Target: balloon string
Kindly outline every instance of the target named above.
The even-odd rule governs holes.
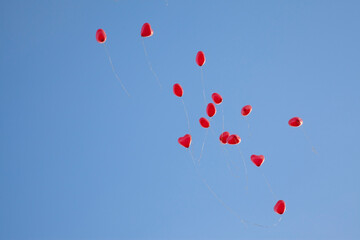
[[[225,119],[224,114],[223,106],[221,107],[222,113],[222,134],[224,132],[225,126],[225,120],[224,117]]]
[[[222,200],[210,186],[203,177],[202,178],[198,172],[198,174],[204,184],[210,192],[224,208],[225,208],[232,214],[239,219],[242,224],[244,224],[245,227],[247,227],[246,223],[248,222],[246,221],[239,216],[237,212],[236,212]]]
[[[193,148],[189,148],[189,153],[191,157],[195,170],[196,168],[196,161],[191,149]]]
[[[221,147],[223,151],[223,158],[225,155],[225,160],[229,171],[233,177],[238,178],[240,177],[240,175],[236,175],[232,169],[230,165],[231,163],[232,165],[236,170],[240,172],[240,170],[238,166],[233,162],[231,158],[228,157],[228,153],[225,147],[226,146],[221,146]],[[221,142],[218,144],[223,145]]]
[[[228,157],[228,152],[224,145],[220,141],[219,143],[223,151],[223,156],[225,159],[228,169],[233,177],[238,178],[241,176],[236,174],[235,174],[231,167],[232,165],[236,170],[240,172],[240,168],[237,165],[232,159],[231,157]],[[225,120],[224,109],[222,105],[221,109],[222,113],[222,133],[224,132],[225,128]],[[230,165],[231,163],[231,166]],[[246,166],[245,167],[246,169]]]
[[[248,176],[246,164],[243,154],[239,146],[238,149],[240,153],[241,157],[244,167],[245,176],[246,180],[246,190],[248,190]]]
[[[265,181],[269,190],[271,193],[275,201],[277,200],[276,194],[274,192],[268,180],[262,170],[262,169],[260,170]]]
[[[246,119],[249,132],[249,138],[253,137],[252,136],[252,133],[250,127],[250,123],[247,117],[244,118]]]
[[[213,135],[213,136],[217,136],[216,135],[212,126],[212,120],[214,119],[210,118],[209,123],[210,123],[210,127],[207,129],[211,129],[210,130]]]
[[[205,91],[205,86],[204,82],[203,71],[202,67],[200,68],[201,70],[201,82],[203,90],[203,97],[205,105],[207,104],[206,96]]]
[[[116,72],[114,66],[110,55],[107,48],[107,46],[104,42],[103,46],[104,44],[105,51],[108,57],[109,62],[111,66],[113,73],[114,74],[116,78],[119,82],[122,88],[129,98],[130,96],[130,95],[126,89],[120,78]]]
[[[240,176],[235,174],[232,169],[227,158],[225,158],[226,164],[229,171],[231,175],[235,178],[239,178]]]
[[[194,157],[191,151],[191,149],[189,149],[189,153],[193,161],[194,168],[196,173],[208,190],[212,195],[225,209],[239,220],[246,228],[248,223],[249,224],[257,227],[266,228],[276,227],[280,222],[282,218],[281,215],[278,221],[274,224],[269,226],[255,223],[247,221],[240,217],[240,215],[227,204],[223,201],[211,187],[207,182],[204,177],[201,176],[197,167],[196,166]]]
[[[238,178],[241,176],[236,174],[235,174],[230,165],[231,164],[234,168],[235,166],[236,170],[240,170],[239,168],[230,157],[228,159],[228,152],[224,145],[220,141],[219,143],[222,149],[223,153],[223,159],[224,157],[227,165],[227,167],[230,173],[233,177]],[[221,106],[222,118],[222,132],[220,133],[223,133],[225,129],[225,119],[224,110],[223,106]]]
[[[248,223],[258,227],[265,228],[270,228],[277,227],[277,225],[281,222],[282,218],[282,216],[280,216],[277,222],[271,225],[265,225],[254,223]]]
[[[149,68],[157,82],[160,88],[162,88],[161,82],[160,81],[156,73],[153,69],[151,62],[150,62],[148,54],[145,46],[144,40],[142,37],[142,43],[144,51],[144,52],[147,62]]]
[[[207,104],[206,96],[205,91],[205,86],[204,82],[203,71],[202,67],[200,68],[201,70],[201,82],[203,90],[203,97],[205,105]],[[208,132],[208,130],[207,128],[203,142],[202,147],[199,158],[198,162],[200,165],[200,161],[203,155],[203,151],[204,149],[207,136]]]
[[[240,175],[236,175],[232,169],[230,165],[230,164],[237,169],[236,170],[236,171],[240,171],[239,167],[235,164],[231,157],[228,157],[228,152],[225,147],[220,141],[219,143],[223,151],[223,158],[225,155],[225,159],[228,169],[233,177],[238,178],[240,177]],[[222,133],[224,132],[225,128],[224,109],[222,105],[221,109],[222,113]]]
[[[199,172],[198,168],[196,166],[193,155],[191,151],[189,151],[191,158],[193,159],[194,167],[196,173],[206,187],[216,200],[226,209],[232,214],[239,219],[241,223],[243,223],[247,228],[246,221],[239,216],[235,211],[222,200],[210,186],[207,182],[201,175]]]
[[[196,160],[192,152],[192,148],[188,149],[192,160],[194,168],[198,176],[211,194],[226,210],[240,220],[240,221],[246,228],[248,223],[249,224],[257,227],[266,228],[276,227],[280,222],[282,218],[280,217],[278,221],[274,224],[270,226],[255,223],[247,221],[240,217],[241,216],[222,200],[201,175],[196,165]],[[248,179],[247,170],[245,160],[240,148],[238,148],[242,158],[244,166],[246,178],[246,187],[247,189]],[[188,122],[188,127],[190,133],[190,124],[187,110],[184,102],[181,98],[183,104],[186,117]],[[198,161],[200,164],[200,159],[202,158],[202,154],[203,152],[206,139],[208,133],[208,129],[207,129],[202,147],[201,153]],[[222,107],[223,119],[223,132],[224,130],[224,112]],[[228,163],[227,161],[228,170],[229,169],[232,174],[232,172]],[[235,167],[236,167],[236,163],[232,162]],[[226,152],[226,148],[223,148],[224,152]],[[272,190],[271,191],[273,194]]]
[[[304,129],[303,126],[301,129],[307,141],[312,148],[312,150],[314,154],[318,154],[317,150],[315,148],[311,142],[309,137],[308,136],[308,135]]]
[[[201,150],[200,155],[198,160],[198,164],[200,164],[200,161],[203,155],[203,151],[205,146],[205,144],[207,137],[208,133],[208,129],[206,129],[205,136],[203,141]]]
[[[184,111],[186,118],[189,132],[191,135],[190,122],[188,112],[184,101],[181,97],[181,100],[183,105]]]

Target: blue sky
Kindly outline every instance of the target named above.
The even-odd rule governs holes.
[[[359,144],[360,64],[359,2],[354,1],[111,1],[1,1],[0,6],[0,73],[0,239],[226,239],[358,239],[360,235]],[[200,49],[206,53],[207,61],[203,68],[206,94],[209,102],[211,92],[219,92],[225,99],[213,119],[198,172],[194,168],[189,153],[177,143],[177,138],[188,132],[182,102],[172,94],[172,85],[178,81],[184,88],[184,100],[189,112],[193,138],[192,151],[198,157],[205,132],[197,122],[205,113],[199,67],[195,63],[195,55]],[[245,220],[270,226],[279,219],[272,209],[275,201],[261,174],[266,175],[277,198],[286,200],[287,210],[278,226],[274,228],[261,228],[251,225],[245,226],[219,203],[202,182],[203,177],[221,199]],[[248,170],[248,187],[246,191],[244,169],[237,147],[227,146],[226,156],[218,141],[222,126],[222,110],[225,118],[225,129],[242,137],[239,147],[245,157]],[[131,96],[127,97],[114,77],[103,46],[94,41],[97,28],[103,28],[109,36],[106,43],[115,67]],[[147,65],[140,36],[140,28],[145,21],[151,23],[155,35],[144,40],[151,63],[163,86],[159,88]],[[260,169],[250,163],[250,154],[264,154],[266,159]],[[290,128],[286,123],[292,116],[300,116],[304,121],[302,128]],[[247,122],[240,114],[241,107],[247,104],[254,106]],[[232,160],[238,166],[229,171],[226,163]],[[319,154],[310,151],[313,144]]]

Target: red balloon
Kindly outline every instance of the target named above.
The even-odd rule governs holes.
[[[289,125],[293,127],[299,127],[303,124],[303,120],[299,117],[293,117],[295,118],[291,118],[288,122]]]
[[[231,145],[235,145],[240,143],[241,141],[241,139],[238,135],[234,134],[232,135],[230,135],[227,139],[227,143]]]
[[[178,138],[178,140],[179,144],[186,148],[189,148],[191,144],[192,139],[190,134],[187,134],[182,137]]]
[[[200,51],[199,51],[196,56],[196,62],[199,66],[203,66],[206,60],[204,52]]]
[[[258,167],[260,167],[263,163],[265,159],[266,158],[262,155],[251,155],[251,161]]]
[[[286,208],[285,202],[283,200],[279,200],[275,205],[274,207],[274,211],[279,214],[283,214],[285,212]]]
[[[96,38],[97,42],[102,43],[104,43],[105,42],[107,37],[106,38],[106,34],[104,30],[102,29],[98,29],[96,33]]]
[[[173,85],[173,91],[176,96],[181,97],[182,97],[183,93],[183,90],[181,85],[177,83]]]
[[[210,126],[210,122],[205,118],[203,117],[199,119],[200,125],[204,128],[209,128]]]
[[[221,104],[223,100],[221,95],[217,93],[213,93],[212,96],[212,98],[215,104]]]
[[[150,24],[148,23],[144,23],[141,29],[141,36],[144,37],[149,37],[153,35],[153,31]]]
[[[250,114],[252,110],[252,106],[251,105],[247,105],[243,107],[241,111],[241,114],[244,116],[246,116]]]
[[[213,117],[216,113],[216,108],[214,104],[212,103],[210,103],[207,105],[206,112],[209,117]]]
[[[222,133],[219,138],[221,143],[223,144],[227,144],[227,140],[230,134],[228,134],[230,133],[226,131]]]

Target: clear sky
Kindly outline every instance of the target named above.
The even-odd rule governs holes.
[[[0,3],[0,227],[0,240],[154,239],[360,239],[360,201],[359,174],[360,64],[359,1],[175,1],[171,0],[133,1],[79,1],[14,1]],[[206,132],[199,126],[198,119],[205,115],[200,68],[194,63],[197,50],[205,51],[207,60],[203,68],[206,95],[208,102],[212,92],[219,92],[225,100],[212,121],[198,172],[194,168],[189,152],[177,143],[177,138],[189,132],[181,100],[172,94],[172,85],[178,81],[184,88],[183,100],[188,108],[193,138],[192,151],[197,158]],[[216,194],[239,216],[247,221],[270,226],[280,218],[273,210],[276,199],[284,199],[288,209],[276,228],[261,228],[250,224],[246,226],[217,200],[203,183],[203,177]],[[103,27],[108,37],[106,44],[116,69],[131,96],[126,95],[112,73],[104,47],[95,41],[95,31]],[[144,40],[150,61],[162,84],[160,89],[147,64],[140,35],[141,25],[146,22],[151,23],[155,35]],[[239,147],[221,148],[218,137],[222,129],[222,111],[225,119],[225,129],[242,137]],[[252,154],[264,154],[266,159],[259,169],[248,158]],[[296,115],[305,121],[301,128],[290,128],[286,122]],[[247,104],[253,105],[253,111],[246,120],[240,113],[241,107]],[[238,148],[243,152],[248,172],[248,185],[246,189],[244,169]],[[263,177],[263,173],[269,181],[276,197],[271,194]]]

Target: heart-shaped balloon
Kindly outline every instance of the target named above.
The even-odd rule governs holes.
[[[200,125],[204,128],[209,128],[210,126],[210,122],[205,118],[203,117],[199,119]]]
[[[96,33],[96,40],[100,43],[104,43],[106,40],[106,34],[104,30],[102,29],[98,29]]]
[[[241,114],[244,116],[246,116],[250,114],[252,110],[252,106],[251,105],[247,105],[243,107],[241,111]]]
[[[183,93],[183,90],[181,85],[177,83],[173,85],[173,90],[174,94],[178,97],[182,97]]]
[[[274,207],[274,211],[279,214],[283,214],[285,212],[286,208],[285,202],[283,200],[279,200],[275,205]]]
[[[227,144],[227,140],[230,134],[230,133],[226,131],[222,133],[219,138],[221,143],[223,144]]]
[[[200,51],[199,51],[196,56],[196,62],[199,66],[203,66],[206,60],[204,52]]]
[[[192,139],[190,134],[187,134],[182,137],[179,137],[178,140],[179,144],[186,148],[189,148],[191,144]]]
[[[216,108],[214,104],[212,103],[210,103],[207,105],[206,112],[209,117],[213,117],[216,113]]]
[[[288,122],[288,124],[292,127],[299,127],[303,124],[303,120],[299,117],[293,117],[295,118],[291,118]]]
[[[266,158],[262,155],[251,155],[251,161],[258,167],[260,167],[263,163],[265,159]]]
[[[148,23],[144,23],[141,30],[141,36],[144,37],[149,37],[153,35],[153,31],[150,24]]]
[[[227,143],[231,145],[235,145],[240,143],[241,142],[241,138],[237,135],[235,134],[230,135],[227,139]]]
[[[212,98],[215,104],[221,104],[223,100],[222,96],[221,95],[217,93],[213,93],[212,96]]]

